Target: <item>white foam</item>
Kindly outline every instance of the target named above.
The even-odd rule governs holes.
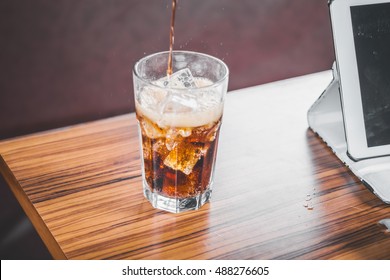
[[[166,113],[162,115],[159,114],[155,111],[137,106],[136,110],[140,114],[145,116],[162,128],[169,127],[196,127],[201,126],[218,121],[222,115],[222,104],[213,108],[203,111],[199,112],[179,113]]]
[[[197,99],[198,105],[194,108],[184,106],[182,107],[179,106],[177,111],[173,103],[173,109],[165,107],[164,103],[168,98],[167,91],[170,89],[145,88],[143,92],[140,93],[140,102],[136,99],[136,107],[137,113],[143,115],[155,123],[162,128],[171,127],[196,127],[201,126],[215,122],[221,118],[223,110],[223,105],[217,98],[218,94],[213,93],[213,89],[207,88],[203,94],[196,92],[201,97]],[[198,87],[207,86],[211,84],[211,81],[204,79],[196,79],[196,83]],[[149,102],[151,94],[153,97],[153,101]],[[214,96],[214,98],[209,99],[209,94]],[[197,89],[197,91],[201,91],[203,89]],[[142,96],[148,96],[145,98]],[[168,106],[172,106],[170,103]]]

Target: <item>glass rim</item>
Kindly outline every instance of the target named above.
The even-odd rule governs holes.
[[[225,62],[218,58],[204,53],[194,51],[180,50],[172,50],[173,55],[178,53],[189,54],[194,54],[202,56],[215,61],[221,65],[225,69],[225,73],[221,78],[209,85],[196,88],[170,88],[171,90],[178,91],[186,91],[191,90],[202,89],[213,88],[218,86],[228,79],[229,73],[229,69]],[[139,75],[137,69],[139,64],[144,61],[154,56],[166,54],[169,54],[169,51],[160,51],[162,52],[153,53],[143,57],[136,62],[133,67],[133,75],[138,79],[149,84],[150,86],[166,90],[167,88],[154,84],[151,80],[147,80]]]

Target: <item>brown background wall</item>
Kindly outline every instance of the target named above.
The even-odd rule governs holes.
[[[33,0],[1,0],[0,8],[0,139],[6,138],[130,112],[134,109],[131,69],[133,64],[144,55],[168,49],[169,40],[170,0]],[[329,69],[334,58],[328,10],[326,0],[179,0],[176,20],[175,49],[193,50],[207,53],[223,59],[230,68],[230,90]],[[0,258],[45,258],[49,256],[4,183],[0,177]]]

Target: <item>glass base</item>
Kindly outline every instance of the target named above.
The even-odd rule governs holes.
[[[191,210],[197,210],[202,206],[209,201],[212,192],[211,183],[208,187],[203,193],[196,196],[191,197],[187,198],[171,198],[163,196],[157,193],[152,192],[147,184],[143,182],[144,195],[149,201],[152,205],[155,208],[163,210],[174,213],[179,213]]]

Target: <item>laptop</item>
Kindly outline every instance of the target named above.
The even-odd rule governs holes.
[[[336,60],[332,67],[333,73],[333,79],[315,103],[310,108],[307,115],[310,128],[321,137],[337,156],[368,188],[384,202],[390,204],[390,17],[390,0],[334,0],[329,2],[330,15],[332,26]]]

